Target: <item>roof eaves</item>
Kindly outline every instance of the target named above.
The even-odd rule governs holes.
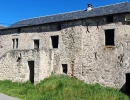
[[[71,20],[75,20],[79,19],[88,18],[94,17],[103,16],[111,14],[115,14],[122,13],[130,12],[130,3],[126,2],[122,2],[122,3],[113,4],[105,6],[94,8],[90,11],[81,10],[79,11],[70,12],[57,14],[40,17],[37,17],[28,19],[22,20],[13,24],[9,27],[7,28],[13,28],[22,27],[36,25],[42,24],[53,23],[66,21]],[[122,6],[127,6],[123,9],[122,10]],[[118,10],[117,8],[118,6]]]

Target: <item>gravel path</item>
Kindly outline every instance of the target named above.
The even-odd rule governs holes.
[[[0,100],[21,100],[19,99],[5,95],[5,94],[0,93]]]

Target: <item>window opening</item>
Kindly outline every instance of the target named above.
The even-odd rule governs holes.
[[[39,40],[34,40],[34,49],[39,49]]]
[[[105,30],[105,45],[108,46],[114,46],[115,45],[114,40],[114,29],[109,29],[111,30]]]
[[[58,24],[58,30],[61,30],[62,29],[60,24],[59,26]]]
[[[18,48],[18,37],[16,40],[16,48]]]
[[[112,23],[113,21],[113,15],[109,15],[108,17],[107,15],[107,23]]]
[[[13,50],[15,47],[15,39],[12,39],[13,43]]]
[[[12,39],[13,43],[13,49],[19,48],[18,47],[18,38],[14,38],[16,39]]]
[[[59,40],[59,36],[51,36],[52,48],[58,48]]]
[[[21,32],[21,28],[19,28],[21,27],[17,28],[17,32],[20,33]]]

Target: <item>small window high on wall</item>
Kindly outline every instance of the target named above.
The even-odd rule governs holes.
[[[57,35],[55,36],[51,36],[51,40],[52,48],[58,48],[59,40],[59,36]]]
[[[62,30],[61,25],[56,26],[58,27],[58,30],[61,30],[61,28]]]
[[[19,28],[21,27],[17,28],[17,32],[20,33],[21,32],[21,28]]]
[[[39,49],[39,40],[34,40],[34,49]]]
[[[16,39],[12,39],[13,45],[13,49],[17,49],[18,47],[18,38],[14,38]]]
[[[110,30],[105,30],[105,45],[108,46],[114,46],[115,45],[114,40],[114,29],[108,29]]]
[[[107,23],[112,23],[113,21],[113,15],[108,15],[107,18]]]

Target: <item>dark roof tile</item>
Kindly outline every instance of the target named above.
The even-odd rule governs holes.
[[[101,7],[95,8],[93,8],[93,9],[89,11],[85,11],[85,10],[73,12],[60,14],[49,16],[35,18],[23,20],[20,21],[15,23],[8,27],[9,28],[21,27],[26,26],[34,25],[43,24],[57,22],[72,20],[86,18],[94,17],[98,16],[102,16],[112,14],[122,13],[126,12],[130,12],[130,4],[129,2],[125,2],[123,3],[115,4]]]
[[[8,27],[2,26],[0,24],[0,29],[4,29]]]

